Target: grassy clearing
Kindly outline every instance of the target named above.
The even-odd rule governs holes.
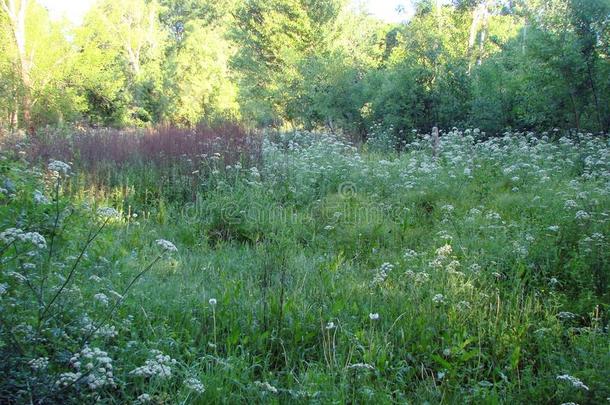
[[[43,171],[31,167],[20,154],[4,153],[0,171],[3,184],[0,207],[1,301],[0,348],[3,357],[0,399],[10,402],[195,403],[605,403],[610,396],[609,283],[610,150],[607,139],[581,135],[550,140],[548,135],[514,134],[483,141],[475,130],[444,135],[436,158],[425,135],[398,154],[356,148],[333,136],[306,133],[270,134],[263,139],[261,159],[224,162],[222,154],[164,164],[131,164],[93,179],[78,159],[69,171],[56,163]],[[191,192],[175,192],[172,183]],[[169,186],[155,190],[155,181]]]

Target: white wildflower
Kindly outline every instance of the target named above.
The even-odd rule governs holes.
[[[575,217],[578,220],[585,220],[590,218],[591,216],[589,213],[583,210],[579,210],[581,211],[576,212]]]
[[[275,394],[279,393],[278,389],[266,382],[255,381],[255,385],[261,389],[268,392]]]
[[[192,378],[189,378],[184,381],[184,385],[189,389],[199,394],[201,394],[205,392],[205,388],[203,384],[200,380],[190,377]]]
[[[136,401],[134,402],[139,405],[142,404],[146,404],[152,402],[152,399],[150,395],[145,393],[138,396]]]
[[[557,380],[566,381],[571,383],[575,388],[582,389],[588,391],[589,387],[585,385],[582,381],[575,377],[571,376],[567,374],[563,374],[565,375],[561,375],[557,376]]]
[[[370,313],[369,316],[370,320],[376,321],[374,320],[379,320],[380,316],[378,313]]]
[[[446,257],[450,256],[453,251],[452,246],[447,244],[441,247],[436,250],[436,255],[440,257]]]
[[[336,326],[334,322],[331,321],[327,323],[325,329],[327,330],[331,330],[336,328]]]
[[[209,305],[211,305],[213,307],[217,305],[217,300],[215,298],[211,298],[210,300],[209,298]]]
[[[155,241],[158,246],[162,248],[163,251],[170,252],[177,252],[176,246],[171,242],[163,239],[159,239]]]
[[[42,357],[34,359],[33,359],[28,362],[31,368],[35,371],[40,371],[44,370],[48,367],[49,361],[50,360],[46,357]]]
[[[109,298],[103,293],[98,293],[94,295],[94,299],[102,304],[102,305],[107,306],[109,303]]]
[[[356,363],[348,366],[349,369],[354,369],[359,370],[357,369],[367,370],[371,371],[375,369],[374,366],[371,365],[366,363]]]
[[[68,175],[71,170],[71,166],[68,164],[64,162],[56,160],[51,160],[49,164],[48,163],[48,168],[50,171],[66,175]]]
[[[567,209],[572,209],[577,207],[578,205],[576,201],[572,200],[566,200],[564,204],[564,208]]]
[[[176,364],[176,360],[167,355],[165,355],[161,352],[153,349],[151,352],[153,358],[146,360],[145,365],[137,368],[131,371],[130,374],[137,376],[148,377],[156,377],[161,379],[172,378],[172,366]]]
[[[432,299],[433,302],[438,304],[442,304],[445,303],[445,298],[443,294],[436,294]]]
[[[471,308],[471,306],[470,302],[466,301],[460,301],[457,305],[458,312],[459,311],[463,311],[467,310]]]
[[[44,205],[45,204],[49,204],[50,202],[48,198],[40,191],[39,190],[35,190],[33,194],[33,198],[35,203]]]
[[[120,217],[120,216],[119,212],[115,209],[111,207],[102,207],[97,210],[97,215],[103,218],[111,219]]]

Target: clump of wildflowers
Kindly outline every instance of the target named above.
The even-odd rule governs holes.
[[[17,241],[20,241],[26,243],[30,243],[40,249],[46,248],[47,244],[45,239],[42,235],[37,232],[24,232],[23,230],[16,228],[8,228],[0,234],[0,241],[6,244],[11,244]]]
[[[130,374],[149,378],[154,377],[162,379],[167,379],[172,377],[172,366],[178,363],[168,355],[164,355],[161,351],[156,350],[152,350],[150,354],[154,357],[145,361],[144,365],[131,371]]]
[[[116,384],[114,380],[112,360],[108,355],[108,353],[97,348],[93,348],[85,347],[80,353],[76,353],[70,360],[71,365],[76,369],[77,373],[63,373],[64,378],[59,380],[58,385],[67,385],[80,379],[89,389],[94,390],[107,386],[115,387]]]

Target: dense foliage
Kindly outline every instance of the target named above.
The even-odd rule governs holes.
[[[191,126],[238,120],[247,124],[323,128],[366,136],[382,130],[399,142],[409,138],[411,129],[428,130],[435,125],[448,130],[455,125],[473,125],[493,134],[508,130],[548,130],[554,127],[603,132],[610,126],[610,0],[493,0],[415,1],[415,16],[403,24],[386,24],[363,13],[348,0],[249,0],[245,1],[99,0],[79,27],[72,27],[65,21],[52,21],[36,0],[1,0],[0,19],[0,125],[6,129],[24,128],[33,131],[48,124],[76,123],[111,126],[152,126],[161,123]]]
[[[479,130],[451,131],[435,147],[429,135],[417,133],[401,154],[384,154],[358,149],[336,136],[306,133],[267,133],[261,143],[244,145],[236,161],[234,143],[206,154],[205,130],[196,133],[172,132],[177,143],[154,142],[162,147],[147,149],[147,136],[165,139],[164,132],[148,134],[131,144],[117,142],[138,155],[126,160],[116,151],[103,158],[85,153],[109,137],[108,131],[82,134],[71,145],[75,166],[53,160],[41,169],[31,165],[36,149],[18,142],[14,153],[3,153],[0,163],[0,378],[0,403],[474,403],[604,403],[610,395],[609,278],[610,146],[607,139],[588,135],[506,133],[502,137],[484,140]],[[180,159],[182,145],[196,145],[200,139],[201,148]],[[239,133],[224,138],[242,140]]]

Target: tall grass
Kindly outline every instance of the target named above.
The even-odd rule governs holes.
[[[442,136],[435,154],[428,135],[421,135],[400,154],[368,152],[332,135],[303,133],[269,134],[255,148],[257,159],[248,160],[246,151],[239,158],[210,153],[192,168],[188,197],[175,193],[180,184],[163,180],[178,165],[190,165],[181,146],[161,142],[152,148],[134,147],[142,156],[175,156],[175,163],[130,161],[113,170],[121,181],[99,182],[101,193],[93,194],[87,180],[100,175],[81,153],[70,177],[32,169],[17,155],[2,161],[2,178],[13,186],[1,195],[0,230],[12,227],[43,234],[48,244],[32,253],[27,240],[17,239],[1,251],[2,319],[0,334],[7,378],[0,385],[0,397],[7,402],[81,401],[163,403],[604,403],[610,395],[609,284],[610,146],[607,139],[583,134],[553,139],[548,135],[506,133],[504,137],[477,141],[473,132],[456,130]],[[57,294],[49,320],[38,329],[39,309]],[[42,299],[27,286],[40,284],[39,274],[47,274]],[[144,178],[150,187],[149,201],[136,188]],[[177,246],[176,253],[165,252],[159,239],[167,239]],[[111,359],[112,381],[100,374]],[[109,205],[119,213],[96,208]],[[47,199],[34,199],[36,189]]]

